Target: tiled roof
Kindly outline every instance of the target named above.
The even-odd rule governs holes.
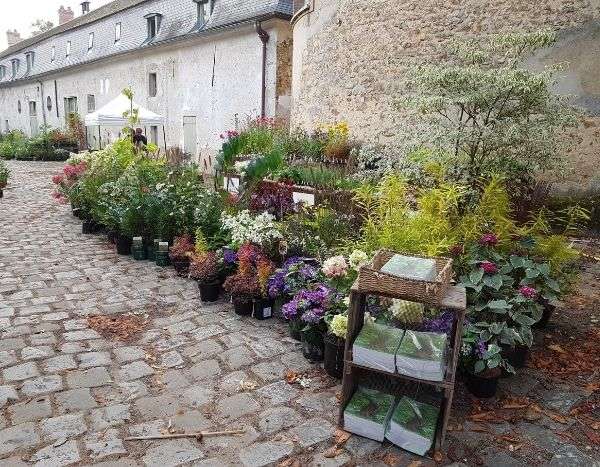
[[[252,19],[270,15],[291,16],[293,12],[293,0],[215,0],[213,13],[209,21],[203,29],[207,30],[221,27]],[[12,46],[0,52],[0,60],[24,52],[42,42],[53,37],[90,24],[136,6],[154,1],[152,0],[116,0],[88,13],[36,36],[23,40]],[[178,24],[175,22],[169,26],[169,19],[165,17],[167,29],[171,26],[172,33],[164,35],[160,40],[187,34],[190,31],[183,31],[177,28]],[[190,4],[192,0],[187,0]]]

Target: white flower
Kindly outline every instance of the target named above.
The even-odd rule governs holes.
[[[232,216],[225,213],[222,214],[222,224],[223,228],[231,232],[233,246],[238,247],[244,243],[250,242],[261,246],[282,237],[281,233],[277,230],[273,215],[265,212],[253,218],[248,210],[244,210],[238,214]]]
[[[369,257],[365,252],[361,250],[356,249],[352,251],[349,257],[349,263],[352,268],[356,270],[365,265],[369,262]]]
[[[333,278],[338,278],[343,277],[347,274],[348,266],[344,257],[340,255],[340,256],[331,257],[324,262],[322,268],[323,273],[328,277]]]

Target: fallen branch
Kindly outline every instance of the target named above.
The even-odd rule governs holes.
[[[176,434],[159,435],[147,436],[133,437],[125,438],[125,441],[148,440],[162,439],[185,438],[196,438],[199,442],[205,437],[222,436],[235,435],[246,434],[245,428],[240,430],[232,430],[209,432],[184,433]]]

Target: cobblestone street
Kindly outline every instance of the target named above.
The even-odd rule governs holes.
[[[236,316],[225,301],[212,305],[201,304],[195,282],[175,276],[175,270],[117,255],[105,235],[82,235],[80,221],[72,216],[69,207],[56,204],[51,196],[51,177],[63,164],[49,163],[9,162],[12,177],[0,205],[0,467],[84,465],[126,466],[141,465],[166,467],[180,465],[209,466],[236,465],[259,466],[296,458],[286,466],[395,465],[429,466],[435,462],[410,456],[396,448],[353,436],[334,457],[326,457],[336,428],[338,383],[304,360],[298,344],[289,338],[286,325],[276,319],[261,321]],[[471,465],[515,466],[519,465],[594,466],[599,452],[584,442],[568,444],[554,430],[576,430],[575,420],[540,418],[480,425],[464,418],[476,406],[460,386],[444,463],[465,462]],[[587,395],[565,384],[557,389],[540,371],[528,369],[518,376],[503,382],[503,396],[531,396],[544,407],[564,415]],[[125,340],[100,333],[90,326],[89,316],[129,317],[142,324],[142,329]],[[245,428],[243,436],[145,441],[125,441],[126,437]],[[286,370],[309,373],[308,387],[288,383],[284,377]],[[597,266],[587,274],[592,282],[598,273]]]

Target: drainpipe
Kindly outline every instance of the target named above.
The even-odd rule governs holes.
[[[258,35],[263,45],[262,50],[262,79],[261,102],[261,118],[266,118],[266,83],[267,61],[267,45],[269,41],[270,37],[267,31],[264,30],[260,21],[255,22],[255,28]]]
[[[45,105],[44,100],[44,86],[42,80],[38,81],[38,82],[40,86],[40,92],[41,100],[40,98],[44,128],[46,128],[47,123],[45,107],[43,106]]]

